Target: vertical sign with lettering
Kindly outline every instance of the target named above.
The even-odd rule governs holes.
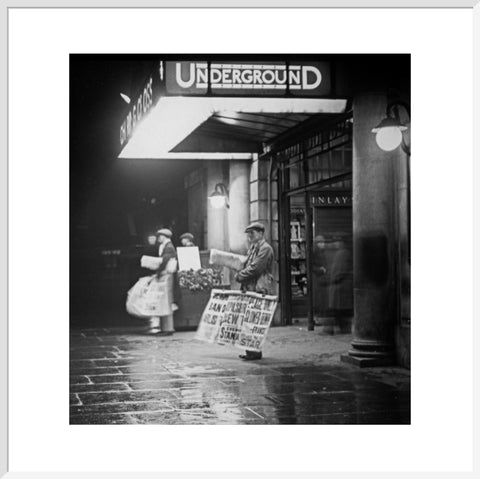
[[[119,135],[120,147],[123,148],[132,136],[135,129],[147,115],[163,93],[164,87],[164,74],[165,72],[164,61],[160,61],[156,70],[148,77],[135,96],[131,98],[131,102],[125,117],[121,123]]]

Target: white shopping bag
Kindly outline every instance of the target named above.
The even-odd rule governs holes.
[[[139,317],[163,316],[172,314],[172,275],[164,275],[159,277],[155,276],[144,277],[140,278],[134,286],[129,291],[127,295],[126,309],[129,314]]]

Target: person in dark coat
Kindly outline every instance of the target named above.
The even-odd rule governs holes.
[[[254,222],[245,228],[245,232],[251,245],[249,249],[246,262],[243,269],[236,273],[235,278],[241,285],[241,291],[251,291],[263,294],[269,295],[273,294],[273,266],[274,256],[273,249],[267,242],[264,237],[265,228],[260,222]],[[245,355],[240,355],[240,358],[246,360],[256,360],[262,358],[262,352],[246,350]]]
[[[327,308],[328,296],[328,287],[329,283],[327,271],[327,260],[325,252],[326,246],[325,236],[319,235],[314,238],[312,270],[313,272],[313,298],[314,310],[317,317],[316,322],[320,321],[320,318],[324,317]]]
[[[331,265],[331,282],[329,290],[329,309],[334,317],[336,325],[339,327],[341,332],[351,333],[351,325],[348,318],[352,316],[353,312],[353,261],[351,252],[343,238],[339,238],[333,242],[332,247],[335,253]]]

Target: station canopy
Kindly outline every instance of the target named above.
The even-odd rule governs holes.
[[[286,65],[280,62],[244,64],[210,64],[199,62],[161,62],[159,79],[153,74],[148,80],[133,103],[120,129],[120,159],[251,159],[261,150],[262,145],[315,116],[339,114],[346,110],[347,100],[330,97],[328,64]],[[210,76],[202,77],[203,72],[210,72]],[[286,96],[287,84],[291,94]],[[320,92],[320,98],[312,97]]]

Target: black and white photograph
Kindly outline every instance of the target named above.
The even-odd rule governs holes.
[[[69,55],[70,304],[70,424],[257,425],[307,424],[324,425],[407,425],[411,423],[410,372],[416,365],[411,364],[410,331],[410,256],[411,56],[407,54],[103,54],[73,53]]]
[[[5,0],[0,8],[3,35],[1,95],[0,216],[7,227],[0,239],[3,247],[0,332],[0,475],[83,477],[131,476],[194,477],[350,475],[381,474],[382,478],[439,473],[478,476],[480,327],[480,254],[479,78],[480,0],[362,0],[232,1],[104,0],[76,3],[69,0],[29,3]]]

